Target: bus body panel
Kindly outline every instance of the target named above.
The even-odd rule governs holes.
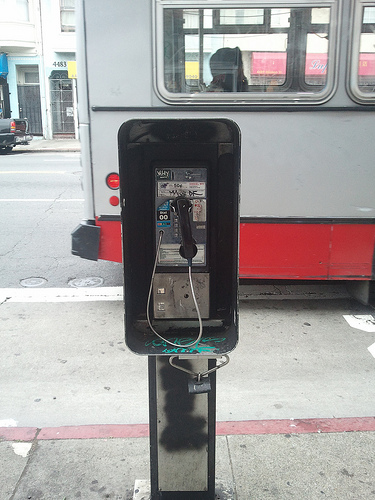
[[[320,111],[310,112],[241,113],[227,112],[226,117],[236,122],[240,127],[242,139],[241,198],[241,217],[250,217],[367,218],[375,218],[375,200],[373,190],[375,183],[375,173],[372,150],[369,146],[374,140],[374,117],[373,113]],[[96,181],[94,187],[97,215],[110,214],[119,215],[119,208],[109,205],[109,198],[113,193],[104,183],[109,172],[118,171],[117,142],[117,133],[122,123],[130,119],[171,118],[179,119],[182,112],[143,112],[142,111],[92,112],[91,126],[93,159]],[[185,118],[220,117],[220,112],[196,112],[191,111],[183,113]],[[103,145],[103,131],[105,131],[105,142]]]
[[[93,185],[91,200],[94,204],[94,217],[101,230],[98,258],[121,261],[121,240],[120,207],[112,202],[118,193],[105,184],[109,173],[118,172],[118,154],[117,133],[124,122],[135,119],[188,119],[228,118],[237,123],[241,131],[242,150],[241,177],[240,276],[244,278],[351,279],[361,280],[374,278],[375,202],[373,191],[375,172],[372,148],[375,126],[374,109],[354,102],[347,89],[347,74],[350,69],[351,1],[339,2],[340,17],[337,40],[337,62],[334,91],[328,100],[322,104],[304,107],[303,103],[287,102],[282,106],[238,104],[199,106],[193,103],[164,102],[156,88],[155,33],[151,0],[112,0],[104,4],[98,0],[82,0],[85,31],[81,33],[86,50],[87,88],[87,102],[79,104],[89,109],[89,126],[91,175]]]
[[[85,2],[85,15],[87,58],[87,72],[90,106],[124,106],[128,105],[137,106],[151,106],[152,73],[151,0],[125,1],[112,0],[105,2],[91,0]]]

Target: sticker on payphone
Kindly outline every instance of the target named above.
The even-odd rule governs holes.
[[[157,227],[170,227],[171,225],[171,218],[170,201],[168,200],[164,202],[164,203],[157,207]]]
[[[193,202],[193,209],[192,207],[193,215],[193,221],[196,222],[206,222],[206,199],[194,199]]]
[[[173,198],[177,197],[198,198],[206,198],[206,182],[175,181],[171,182],[168,181],[164,182],[158,182],[158,188],[157,197],[164,197]]]

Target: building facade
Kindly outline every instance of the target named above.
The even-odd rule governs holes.
[[[74,66],[76,48],[75,25],[75,0],[0,0],[0,10],[2,14],[0,20],[0,117],[28,118],[32,135],[42,136],[48,139],[61,137],[70,138],[77,137],[76,81],[69,69]]]

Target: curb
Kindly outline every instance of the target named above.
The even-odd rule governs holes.
[[[313,434],[353,432],[375,432],[375,417],[349,417],[347,418],[288,419],[280,420],[263,420],[218,422],[216,426],[216,436],[240,435],[264,435],[287,434]],[[104,439],[113,438],[137,438],[149,436],[149,424],[144,424],[102,424],[98,425],[67,426],[39,428],[33,427],[0,427],[0,440],[9,441],[23,441],[30,442],[34,440]]]
[[[82,150],[75,148],[72,149],[68,148],[45,148],[41,149],[28,149],[22,150],[20,149],[14,150],[10,153],[7,153],[11,155],[22,153],[40,153],[47,152],[45,153],[56,152],[79,152]]]

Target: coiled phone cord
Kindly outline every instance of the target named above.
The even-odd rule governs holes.
[[[165,338],[156,331],[153,327],[151,323],[149,310],[154,281],[158,259],[160,249],[164,231],[159,231],[159,236],[151,280],[148,296],[146,313],[147,315],[147,321],[150,328],[153,333],[162,340],[168,344],[175,347],[191,347],[199,343],[202,336],[203,330],[203,325],[200,310],[197,301],[195,293],[194,288],[192,277],[192,259],[188,259],[189,282],[194,304],[196,308],[199,324],[199,333],[196,340],[191,343],[182,345],[174,343]]]

